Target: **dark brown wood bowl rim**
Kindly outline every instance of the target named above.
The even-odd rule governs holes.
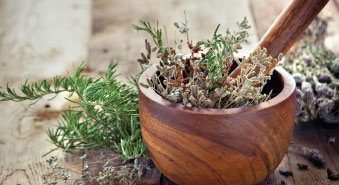
[[[296,86],[294,79],[286,70],[279,66],[274,69],[278,73],[278,77],[283,81],[283,87],[280,93],[273,98],[267,101],[252,106],[235,108],[226,109],[204,108],[198,108],[194,107],[190,108],[178,103],[175,103],[165,99],[154,91],[151,87],[147,88],[139,85],[138,87],[139,93],[141,93],[150,100],[157,104],[189,113],[194,114],[224,115],[230,114],[234,114],[238,113],[260,111],[266,109],[281,103],[293,96]],[[143,72],[139,79],[139,83],[148,84],[146,79],[151,77],[157,70],[154,64],[147,69]]]

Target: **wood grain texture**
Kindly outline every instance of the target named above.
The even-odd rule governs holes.
[[[267,54],[272,56],[273,58],[277,58],[280,53],[285,54],[294,44],[308,26],[319,13],[327,3],[330,0],[306,0],[308,1],[300,0],[293,0],[289,2],[289,3],[280,14],[265,34],[261,39],[256,48],[267,48]],[[229,76],[235,77],[239,75],[241,70],[238,66]]]
[[[27,78],[33,81],[47,78],[48,79],[56,75],[60,75],[65,74],[67,70],[73,68],[73,63],[79,63],[87,58],[87,44],[90,34],[90,16],[91,0],[67,0],[55,2],[54,0],[0,0],[0,86],[4,87],[8,81],[11,86],[16,87],[20,84],[24,83]],[[45,98],[33,106],[29,106],[30,102],[15,103],[11,102],[0,102],[0,185],[7,185],[19,184],[24,185],[28,184],[32,185],[41,184],[41,176],[50,172],[45,161],[48,158],[42,158],[42,155],[46,153],[55,146],[48,141],[46,129],[56,126],[61,113],[66,105],[61,95],[52,101],[47,101],[49,97]],[[65,156],[62,152],[53,154],[60,156],[62,164],[67,165],[72,165],[78,162],[70,156]]]
[[[337,152],[339,148],[334,144],[328,144],[327,142],[328,136],[334,136],[339,137],[339,128],[325,129],[320,125],[320,121],[319,120],[311,122],[296,124],[295,126],[294,135],[292,139],[292,143],[296,145],[304,146],[309,148],[316,149],[320,150],[326,161],[326,165],[323,169],[318,167],[313,164],[301,154],[290,149],[288,153],[289,160],[291,161],[292,166],[292,170],[296,184],[301,185],[312,185],[325,184],[338,185],[339,183],[338,181],[332,181],[327,178],[326,168],[330,168],[333,172],[338,172],[339,168],[338,163],[339,161],[338,152]],[[297,163],[301,163],[309,165],[309,170],[305,171],[302,171],[297,168]]]
[[[278,165],[287,151],[293,128],[295,108],[295,83],[292,77],[281,68],[277,68],[277,77],[272,80],[275,84],[283,84],[283,88],[277,96],[266,102],[246,108],[224,109],[207,109],[187,108],[182,105],[173,103],[164,99],[149,88],[139,87],[139,105],[142,134],[149,153],[156,166],[170,179],[178,184],[257,184],[263,181]],[[150,67],[140,78],[140,82],[147,84],[146,80],[156,71],[155,67]]]

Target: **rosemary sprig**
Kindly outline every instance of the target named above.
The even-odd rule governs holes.
[[[158,48],[162,47],[163,46],[162,35],[162,31],[159,27],[157,21],[157,26],[153,28],[149,21],[146,21],[140,20],[141,26],[139,26],[134,24],[133,23],[132,28],[138,31],[146,31],[152,37],[154,42]]]
[[[122,158],[127,160],[141,157],[146,155],[145,147],[141,137],[138,110],[138,99],[137,92],[132,88],[116,80],[116,69],[117,63],[113,59],[108,67],[107,72],[100,77],[96,79],[83,74],[82,73],[85,67],[84,63],[80,65],[73,76],[62,77],[56,76],[51,81],[46,80],[30,83],[26,82],[20,88],[21,93],[19,94],[12,88],[8,87],[4,90],[0,89],[0,101],[11,101],[38,100],[48,94],[58,94],[66,91],[70,93],[69,97],[65,97],[68,101],[75,104],[64,111],[62,118],[57,128],[46,130],[50,140],[58,149],[62,149],[66,151],[75,150],[88,149],[96,147],[107,148],[114,151],[118,150]],[[77,98],[71,99],[73,94],[77,94]]]

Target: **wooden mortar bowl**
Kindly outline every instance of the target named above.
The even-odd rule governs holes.
[[[149,154],[155,164],[161,172],[174,182],[181,185],[215,184],[232,185],[243,185],[258,184],[274,171],[281,161],[288,148],[293,130],[295,114],[295,81],[291,75],[281,68],[277,66],[271,81],[266,85],[278,93],[275,97],[267,101],[250,107],[226,109],[214,109],[188,108],[183,105],[174,103],[164,99],[150,88],[139,86],[139,107],[142,135]],[[156,68],[152,66],[141,75],[139,82],[147,84],[146,79],[156,72]]]

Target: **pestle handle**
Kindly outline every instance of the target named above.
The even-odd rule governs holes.
[[[281,53],[286,54],[289,49],[293,46],[296,41],[327,3],[330,0],[291,0],[271,26],[260,41],[257,47],[263,48],[267,48],[267,54],[275,58]],[[234,78],[240,74],[240,67],[238,67],[229,75]]]

